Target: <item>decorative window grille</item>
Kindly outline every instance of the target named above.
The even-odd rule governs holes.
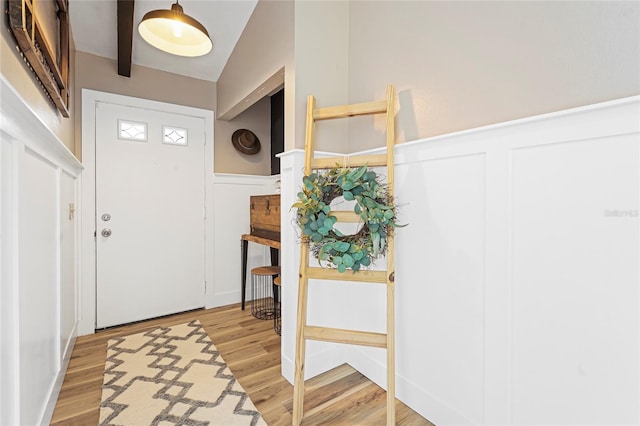
[[[126,140],[142,141],[147,142],[147,124],[140,122],[135,122],[122,120],[118,120],[118,135],[119,139]]]
[[[188,145],[187,134],[187,129],[168,126],[163,126],[163,142],[164,144],[184,146]]]

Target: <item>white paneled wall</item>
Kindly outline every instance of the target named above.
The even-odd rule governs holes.
[[[2,356],[0,360],[0,424],[42,424],[49,423],[77,332],[78,315],[77,250],[78,223],[72,211],[77,205],[77,188],[82,167],[75,158],[24,103],[9,84],[2,78],[0,176],[0,273],[2,280],[0,291],[0,336]]]
[[[240,240],[241,234],[250,234],[250,196],[257,195],[274,194],[276,190],[275,182],[280,176],[262,176],[227,174],[214,174],[214,198],[216,206],[225,206],[214,208],[214,237],[215,243],[214,258],[206,260],[214,262],[214,275],[213,292],[207,295],[207,308],[227,305],[240,302],[241,298],[241,253]],[[269,265],[271,260],[269,247],[249,242],[248,246],[247,267],[247,300],[251,300],[250,287],[250,272],[253,267]]]
[[[396,149],[396,200],[400,207],[400,221],[409,225],[396,231],[397,397],[436,424],[639,424],[640,420],[640,98],[636,97],[510,122],[399,145]],[[304,161],[301,150],[282,155],[283,273],[283,374],[292,382],[297,291],[298,239],[293,226],[283,227],[291,218],[288,208],[299,189]],[[315,289],[310,285],[310,318],[315,309],[346,329],[355,325],[380,330],[384,296],[370,290],[371,286],[339,292]],[[319,343],[308,346],[308,365],[313,375],[346,361],[382,386],[386,385],[384,350],[346,346],[337,347]],[[330,309],[344,304],[343,295],[353,298],[355,290],[361,304],[371,305],[369,309]]]
[[[564,423],[626,424],[640,422],[638,326],[638,134],[596,136],[590,140],[516,148],[511,154],[511,297],[511,379],[512,421],[519,424]],[[573,395],[558,405],[558,394]],[[609,216],[612,211],[628,212],[629,216]],[[557,392],[547,393],[550,382]]]

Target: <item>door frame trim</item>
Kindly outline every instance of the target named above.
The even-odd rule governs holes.
[[[95,130],[96,126],[96,105],[100,102],[156,110],[167,113],[186,115],[203,119],[205,130],[205,286],[204,302],[206,308],[213,306],[213,290],[214,264],[213,260],[214,246],[213,184],[214,150],[214,111],[104,92],[87,89],[82,89],[82,162],[84,169],[81,184],[81,205],[80,224],[81,234],[78,252],[81,267],[79,301],[79,320],[78,335],[94,334],[96,325],[96,241],[94,237],[96,211],[95,174],[96,146]]]

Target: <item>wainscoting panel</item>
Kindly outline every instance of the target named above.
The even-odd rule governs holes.
[[[16,203],[14,199],[17,192],[16,186],[15,155],[15,141],[1,128],[0,134],[0,279],[0,424],[15,424],[19,410],[19,349],[16,345],[18,333],[18,323],[19,308],[17,273],[17,260],[15,254],[16,241],[18,233],[16,228],[17,212]]]
[[[624,424],[638,419],[638,378],[640,374],[638,362],[638,229],[638,138],[631,134],[529,147],[512,150],[512,308],[512,423],[517,424]],[[572,395],[559,402],[558,395]]]
[[[418,163],[397,165],[397,188],[396,199],[400,206],[400,221],[408,226],[397,230],[396,240],[399,244],[396,252],[397,302],[401,307],[396,316],[397,325],[398,373],[416,386],[422,386],[434,405],[438,403],[433,397],[445,401],[451,410],[460,414],[460,422],[477,424],[482,422],[482,384],[484,315],[485,211],[485,156],[480,154],[436,158]],[[413,328],[414,323],[422,324],[418,335]],[[413,357],[414,353],[423,353],[422,358]],[[452,354],[456,354],[454,362],[448,362]],[[416,377],[424,378],[422,382],[414,381]]]
[[[640,148],[640,96],[509,122],[403,144],[396,147],[396,198],[401,222],[409,225],[396,231],[396,269],[397,397],[435,424],[520,424],[640,424]],[[295,338],[298,255],[298,239],[293,224],[283,235],[283,376],[292,380]],[[314,375],[345,361],[385,388],[385,354],[383,350],[345,346],[338,347],[310,347],[308,354],[315,360]],[[303,153],[296,151],[283,155],[283,218],[300,188]],[[367,285],[356,295],[372,316],[357,321],[374,329],[379,327],[378,297],[370,298]],[[353,320],[355,309],[331,309],[331,322]],[[311,299],[309,311],[318,310],[330,295]]]
[[[26,105],[9,84],[2,77],[1,128],[1,161],[0,269],[2,284],[0,291],[0,332],[2,356],[0,364],[0,424],[45,424],[49,422],[72,350],[78,323],[78,264],[77,260],[78,222],[69,210],[79,203],[76,190],[82,167],[76,159]]]
[[[280,176],[262,176],[223,174],[214,174],[214,198],[216,207],[214,211],[214,258],[207,260],[214,262],[214,275],[213,294],[207,296],[207,307],[223,306],[241,301],[241,263],[240,240],[241,234],[250,234],[250,196],[255,195],[275,194],[275,182]],[[250,271],[253,267],[270,265],[270,251],[268,247],[253,243],[248,243],[247,286],[247,300],[251,300],[251,280]]]
[[[32,409],[46,400],[60,368],[58,313],[57,295],[58,287],[58,258],[57,170],[54,165],[26,148],[22,157],[20,193],[20,213],[19,218],[20,252],[26,254],[20,257],[19,319],[20,353],[20,375],[21,421],[25,424],[36,424],[40,421],[41,411]]]
[[[60,174],[60,198],[59,209],[60,243],[60,344],[61,356],[73,349],[74,338],[77,334],[76,323],[79,314],[78,285],[76,277],[76,260],[78,256],[75,220],[78,208],[75,196],[77,192],[77,183],[75,177],[63,171]]]

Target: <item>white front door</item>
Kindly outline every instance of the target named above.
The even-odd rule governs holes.
[[[205,303],[205,221],[204,217],[205,197],[205,131],[203,118],[114,104],[98,102],[96,106],[96,165],[97,329],[203,307]]]

